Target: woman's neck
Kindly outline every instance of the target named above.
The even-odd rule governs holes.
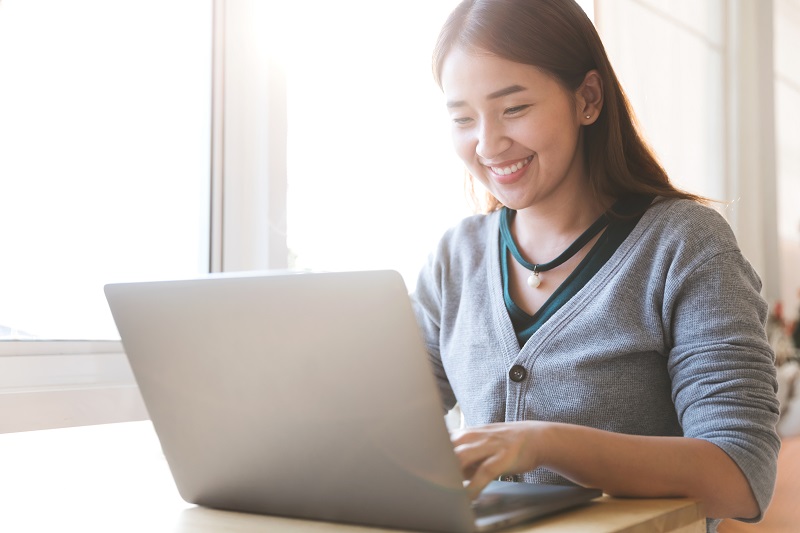
[[[534,264],[550,261],[562,252],[606,211],[611,205],[610,201],[602,202],[590,195],[584,195],[578,199],[574,198],[557,202],[550,202],[546,205],[536,205],[517,211],[510,229],[513,237],[523,256]]]

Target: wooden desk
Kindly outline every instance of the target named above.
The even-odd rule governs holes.
[[[392,530],[211,510],[187,504],[178,495],[150,422],[144,421],[8,434],[0,434],[0,531],[9,533],[86,532],[206,533],[228,531],[239,533],[262,532],[397,532]],[[698,504],[692,501],[675,499],[631,500],[603,497],[584,507],[506,530],[510,533],[590,533],[705,532],[705,522]]]

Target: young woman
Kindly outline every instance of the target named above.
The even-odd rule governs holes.
[[[444,24],[434,54],[434,72],[451,115],[453,143],[469,172],[488,191],[487,213],[469,217],[446,233],[419,278],[413,300],[447,410],[459,404],[467,426],[452,437],[472,494],[476,494],[492,479],[589,485],[616,496],[698,498],[709,517],[759,520],[772,495],[779,442],[774,427],[778,418],[774,358],[763,329],[768,308],[760,295],[760,279],[742,255],[726,221],[697,197],[676,189],[637,132],[629,106],[591,21],[573,0],[464,0]]]

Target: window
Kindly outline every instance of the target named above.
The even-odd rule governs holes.
[[[292,266],[322,270],[396,269],[402,274],[409,289],[413,288],[418,271],[444,230],[469,212],[464,195],[462,165],[453,152],[441,93],[431,76],[431,52],[440,27],[457,0],[394,3],[390,8],[382,2],[350,0],[337,2],[313,2],[314,17],[307,16],[309,4],[283,3],[283,17],[291,21],[282,59],[287,68],[288,161],[287,241]]]
[[[211,0],[147,0],[136,2],[109,2],[105,0],[4,0],[0,5],[0,136],[0,221],[3,255],[0,278],[0,339],[111,339],[118,338],[103,295],[104,282],[196,275],[208,271],[211,41]]]

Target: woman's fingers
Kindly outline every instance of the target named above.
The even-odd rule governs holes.
[[[494,455],[489,457],[473,469],[472,475],[468,478],[469,480],[467,487],[468,492],[471,498],[476,498],[480,493],[491,481],[495,480],[505,473],[506,469],[503,466],[506,462],[502,455]]]
[[[485,439],[454,442],[456,455],[458,458],[463,471],[473,465],[481,462],[494,452],[495,447]]]
[[[490,434],[481,431],[459,436],[454,442],[456,455],[459,461],[464,479],[469,481],[468,489],[471,496],[475,497],[491,481],[506,473],[515,461],[515,456],[510,452],[506,442],[502,439],[495,438]]]
[[[451,436],[464,478],[469,481],[469,492],[474,498],[491,481],[502,475],[519,473],[536,468],[535,439],[533,435],[537,425],[528,423],[500,423],[454,432]]]

